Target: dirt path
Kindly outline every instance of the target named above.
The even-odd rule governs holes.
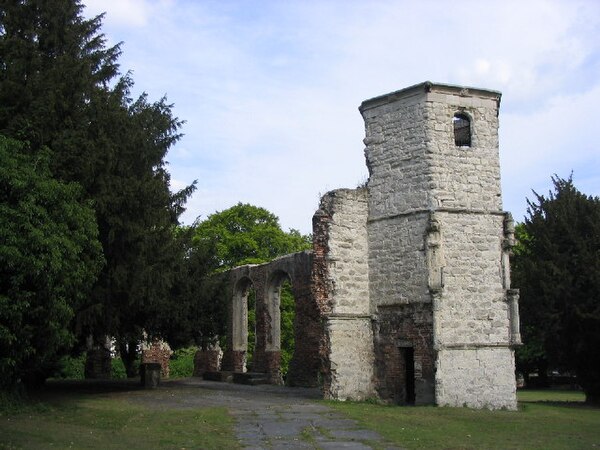
[[[195,378],[164,382],[158,389],[150,391],[136,391],[130,396],[131,401],[143,404],[153,408],[193,408],[211,406],[225,406],[236,421],[235,429],[238,440],[244,448],[255,449],[343,449],[397,448],[390,445],[377,433],[360,427],[357,422],[345,418],[325,405],[315,401],[320,396],[317,390],[264,385],[260,386],[250,386],[206,381]]]

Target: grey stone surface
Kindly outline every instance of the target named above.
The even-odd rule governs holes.
[[[237,267],[232,272],[233,289],[229,329],[230,348],[236,351],[236,371],[242,371],[247,344],[247,285],[252,281],[256,294],[256,341],[254,363],[271,375],[279,375],[279,282],[285,274],[292,280],[296,302],[296,348],[289,368],[292,374],[300,368],[297,385],[322,385],[322,397],[340,400],[378,398],[389,402],[497,409],[516,409],[514,347],[520,343],[518,307],[518,291],[510,286],[510,255],[514,239],[514,225],[509,213],[502,210],[498,139],[500,92],[427,82],[365,101],[359,108],[365,123],[365,156],[370,175],[366,185],[355,189],[338,189],[325,194],[313,219],[313,252],[292,254],[263,265]],[[468,123],[468,144],[456,137],[457,118]]]
[[[152,392],[153,396],[143,395],[133,397],[134,401],[153,407],[193,408],[211,406],[221,406],[226,407],[235,420],[235,432],[241,446],[246,449],[348,449],[395,448],[378,434],[362,427],[356,422],[344,417],[324,404],[315,402],[321,396],[317,389],[295,388],[268,385],[252,386],[206,381],[195,377],[186,380],[168,381]]]

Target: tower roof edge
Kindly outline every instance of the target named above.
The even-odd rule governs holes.
[[[403,89],[368,99],[363,101],[359,107],[360,112],[407,98],[421,94],[436,92],[467,97],[476,97],[496,99],[499,103],[502,95],[500,91],[464,86],[440,83],[435,83],[430,81],[426,81],[421,83],[413,85]]]

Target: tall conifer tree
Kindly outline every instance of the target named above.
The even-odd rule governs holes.
[[[600,360],[597,355],[600,344],[600,198],[585,195],[576,189],[571,177],[565,180],[555,176],[552,181],[555,189],[546,196],[535,194],[535,200],[529,202],[528,214],[521,234],[527,237],[521,243],[522,248],[515,256],[515,281],[521,289],[522,321],[525,343],[533,346],[529,353],[546,361],[551,367],[573,372],[586,394],[586,401],[600,404]]]
[[[79,182],[93,203],[106,264],[88,302],[79,309],[75,326],[82,338],[91,335],[102,340],[107,335],[116,338],[120,345],[130,376],[135,349],[144,329],[152,335],[151,325],[157,322],[148,318],[161,302],[169,301],[168,291],[173,280],[173,259],[182,257],[173,243],[174,229],[187,199],[194,189],[194,185],[174,194],[170,192],[170,177],[165,167],[166,152],[179,138],[180,121],[172,115],[172,106],[163,99],[150,103],[145,94],[135,100],[129,95],[133,82],[129,75],[120,75],[117,61],[121,51],[120,46],[106,47],[106,40],[101,31],[102,15],[86,20],[82,14],[82,4],[77,0],[7,0],[0,3],[0,133],[29,143],[30,152],[34,154],[46,146],[52,150],[51,166],[53,175],[61,180]]]

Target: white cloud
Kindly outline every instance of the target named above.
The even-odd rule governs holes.
[[[190,0],[105,2],[89,0],[85,4],[108,10],[106,32],[114,42],[124,40],[122,70],[133,69],[137,88],[157,98],[167,93],[176,115],[186,120],[185,135],[169,155],[173,177],[184,184],[198,178],[199,189],[188,204],[187,221],[245,200],[266,207],[279,216],[284,226],[310,231],[310,219],[318,204],[318,193],[338,187],[353,187],[366,176],[362,141],[364,127],[357,109],[362,100],[427,80],[502,90],[501,125],[501,149],[505,207],[520,210],[531,188],[546,183],[553,172],[566,176],[574,168],[576,183],[580,175],[591,193],[600,192],[597,176],[579,169],[597,161],[594,132],[600,82],[600,3],[582,0],[483,1],[445,2],[384,1],[262,2],[260,8],[245,2],[195,2]]]
[[[600,84],[587,92],[580,94],[557,96],[550,101],[546,109],[534,113],[520,112],[505,114],[502,119],[501,132],[501,162],[503,170],[503,189],[506,208],[515,212],[515,218],[521,219],[525,213],[526,205],[525,197],[532,198],[532,190],[545,194],[551,187],[551,176],[557,175],[566,179],[573,170],[575,185],[588,194],[600,195],[600,147],[597,143],[596,131],[597,125],[597,115],[594,111],[600,103]]]
[[[85,0],[85,4],[87,8],[85,13],[98,14],[106,12],[106,23],[113,24],[119,26],[124,26],[143,27],[147,24],[153,8],[152,4],[156,3],[149,0]]]

